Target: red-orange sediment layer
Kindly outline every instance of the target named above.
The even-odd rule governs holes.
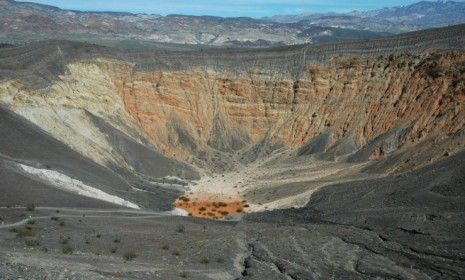
[[[189,216],[196,217],[219,220],[223,220],[226,218],[233,216],[241,215],[246,211],[249,206],[245,200],[241,201],[229,201],[225,202],[221,201],[192,201],[186,197],[180,197],[175,203],[175,207],[183,209],[187,211]]]
[[[454,135],[464,127],[465,112],[462,108],[465,100],[465,88],[463,66],[465,54],[447,54],[383,56],[376,58],[335,58],[330,67],[318,66],[309,66],[308,75],[297,81],[272,75],[267,79],[251,76],[213,73],[202,71],[178,72],[149,72],[137,71],[131,63],[110,63],[104,64],[124,102],[125,108],[138,124],[146,136],[164,154],[186,161],[193,152],[200,153],[206,151],[213,142],[225,149],[233,148],[230,143],[238,142],[235,136],[240,135],[245,145],[252,146],[266,137],[270,142],[297,148],[301,147],[322,133],[328,133],[327,147],[331,147],[346,138],[353,146],[362,147],[382,135],[398,127],[410,127],[395,149],[375,149],[369,158],[374,160],[400,148],[415,145],[433,135]],[[445,151],[438,151],[436,158],[440,158]]]

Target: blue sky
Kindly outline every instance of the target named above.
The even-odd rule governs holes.
[[[281,14],[294,14],[310,12],[345,12],[355,10],[367,10],[376,9],[384,7],[407,5],[421,0],[388,0],[384,1],[368,0],[289,0],[180,0],[167,0],[163,1],[157,0],[51,0],[29,0],[29,2],[34,2],[57,6],[61,8],[67,9],[91,11],[122,11],[138,13],[173,14],[204,15],[211,15],[228,17],[235,16],[239,16],[260,17]]]

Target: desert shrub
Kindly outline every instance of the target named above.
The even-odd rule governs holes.
[[[210,263],[209,259],[205,257],[201,259],[200,262],[202,264],[206,264]]]
[[[29,225],[34,225],[35,224],[35,220],[28,220],[27,223]]]
[[[120,243],[121,242],[120,238],[116,238],[112,241],[115,243]]]
[[[188,276],[187,272],[181,272],[179,276],[182,278],[187,278]]]
[[[115,253],[117,252],[117,249],[115,248],[113,248],[109,251],[114,254]]]
[[[225,262],[224,258],[220,257],[219,256],[216,260],[217,263],[224,263]]]
[[[35,209],[35,205],[32,203],[30,203],[26,205],[26,210],[29,211],[34,211]]]
[[[163,250],[169,250],[169,245],[165,244],[161,247]]]
[[[62,220],[59,224],[59,226],[63,226],[61,227],[65,226],[65,222],[63,221]]]
[[[129,251],[131,252],[127,252],[123,254],[123,258],[127,261],[130,261],[136,258],[137,256],[135,252]]]
[[[179,233],[184,233],[185,231],[185,226],[183,225],[178,225],[177,228],[176,232],[177,231]]]
[[[201,207],[200,206],[199,211],[204,212],[202,211],[206,211],[206,208],[205,207]]]
[[[176,250],[171,253],[175,256],[180,256],[180,252]]]
[[[32,230],[32,228],[15,228],[10,230],[10,231],[16,233],[16,236],[21,238],[34,236],[35,234]]]
[[[33,247],[38,246],[40,245],[40,241],[35,239],[29,239],[25,240],[25,242],[26,246]]]
[[[429,65],[426,72],[428,76],[432,78],[432,79],[436,79],[440,77],[442,74],[441,70],[437,63],[435,62],[433,62],[433,63]]]
[[[101,238],[101,234],[96,234],[96,238]]]
[[[72,239],[68,236],[69,237],[61,236],[60,235],[59,242],[59,243],[64,245],[68,244],[70,239]]]
[[[72,254],[74,250],[74,249],[71,245],[67,244],[63,244],[62,247],[62,253],[67,254]]]
[[[51,220],[56,221],[60,220],[59,219],[58,217],[51,217]]]

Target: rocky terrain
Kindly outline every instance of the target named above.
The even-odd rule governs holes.
[[[408,5],[393,7],[387,7],[382,9],[369,11],[355,11],[343,14],[334,13],[289,15],[281,15],[265,18],[276,22],[287,23],[310,22],[315,25],[339,27],[354,29],[390,32],[395,33],[450,25],[461,24],[465,20],[463,12],[465,7],[465,3],[461,1],[422,1]]]
[[[365,41],[256,49],[189,48],[182,50],[177,49],[132,47],[124,49],[78,42],[51,40],[21,45],[2,45],[0,49],[0,215],[0,278],[49,279],[398,279],[461,279],[464,273],[465,137],[465,26],[460,25]]]
[[[0,42],[11,43],[21,43],[49,39],[59,39],[83,41],[121,47],[140,46],[150,47],[157,42],[176,44],[195,44],[219,46],[263,47],[309,43],[348,41],[383,37],[392,34],[465,23],[465,3],[452,1],[423,2],[401,7],[387,8],[375,11],[340,14],[331,13],[290,16],[278,16],[260,19],[242,17],[234,18],[226,18],[206,16],[170,15],[165,16],[149,14],[69,11],[49,6],[11,0],[0,0]]]

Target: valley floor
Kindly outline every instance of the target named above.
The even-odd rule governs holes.
[[[313,194],[305,207],[247,214],[241,221],[223,222],[204,219],[165,215],[148,211],[50,208],[37,207],[33,212],[23,208],[0,208],[3,225],[0,229],[0,279],[7,279],[196,279],[374,279],[460,279],[465,272],[465,258],[463,192],[460,187],[463,181],[464,152],[440,162],[406,175],[376,178],[360,177],[360,166],[340,163],[319,163],[318,167],[307,162],[308,158],[286,167],[286,160],[280,156],[279,169],[273,160],[261,163],[253,168],[247,168],[247,180],[239,181],[257,187],[238,194],[245,197],[279,185],[290,187],[277,188],[277,192],[249,198],[256,202],[254,211],[265,207],[282,206],[272,203],[292,194],[301,195],[304,204],[313,188],[291,189],[299,182],[292,178],[294,173],[300,173],[299,178],[305,178],[305,185],[320,189]],[[459,191],[455,196],[450,196],[444,189]],[[380,188],[386,192],[372,193],[372,188]],[[233,184],[226,175],[223,183]],[[221,182],[222,175],[214,180]],[[438,199],[449,202],[437,203]]]
[[[257,212],[270,210],[305,206],[313,193],[326,185],[341,183],[364,179],[380,177],[380,174],[366,173],[361,171],[368,163],[351,163],[319,160],[313,157],[296,157],[292,151],[283,151],[275,153],[271,156],[246,164],[238,164],[230,171],[225,173],[204,175],[201,179],[192,184],[185,194],[191,201],[213,202],[226,201],[246,201],[249,206],[246,212]]]

